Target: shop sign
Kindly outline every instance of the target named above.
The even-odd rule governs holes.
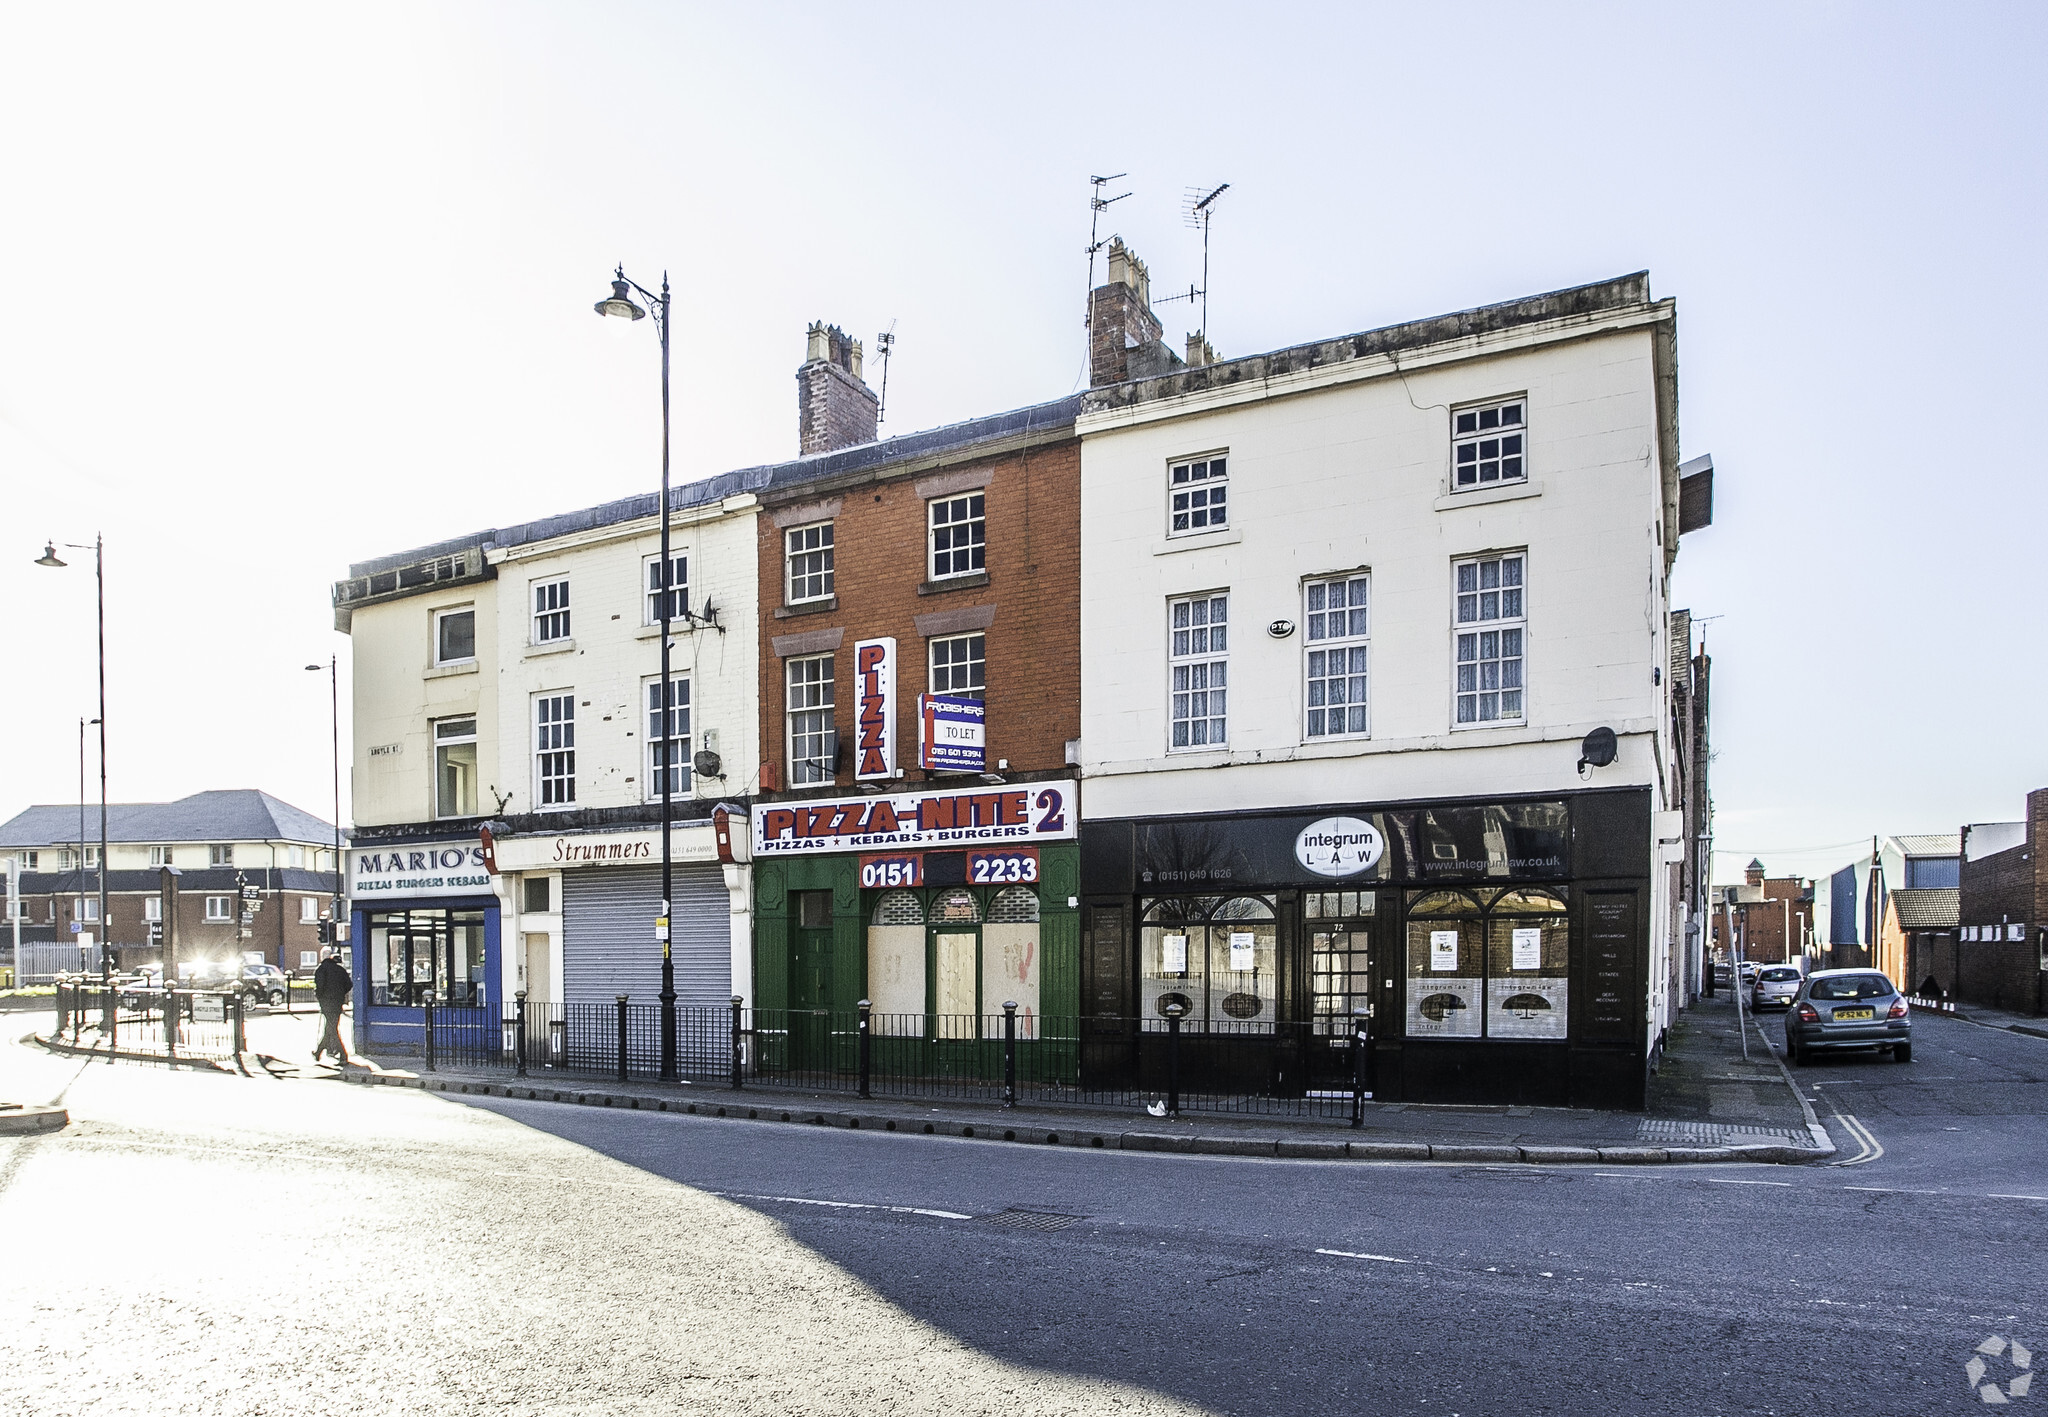
[[[922,791],[753,807],[753,850],[756,858],[845,851],[884,852],[896,849],[967,847],[985,843],[1024,845],[1075,838],[1076,830],[1076,783],[1067,780],[974,790]]]
[[[1378,829],[1368,822],[1353,817],[1330,817],[1321,819],[1302,829],[1294,841],[1294,855],[1301,866],[1321,876],[1344,877],[1358,874],[1376,865],[1384,853],[1384,840]]]
[[[903,887],[912,888],[924,885],[922,854],[862,855],[859,861],[861,888],[866,889]]]
[[[584,867],[654,865],[662,859],[659,829],[624,832],[498,836],[493,843],[492,856],[500,872],[549,871]],[[696,820],[687,824],[677,823],[671,827],[671,859],[678,862],[707,862],[718,858],[715,836],[708,822]]]
[[[985,706],[981,701],[959,695],[919,694],[918,703],[920,767],[934,771],[983,771],[985,764],[986,725]]]
[[[891,637],[858,641],[854,647],[856,716],[855,779],[860,780],[892,779],[896,774],[894,674],[897,642]]]
[[[349,852],[349,888],[351,897],[361,900],[492,894],[492,883],[480,842],[438,843],[353,850]]]
[[[969,851],[966,860],[966,876],[970,884],[1035,883],[1039,880],[1039,861],[1037,849],[1032,847],[996,851]]]

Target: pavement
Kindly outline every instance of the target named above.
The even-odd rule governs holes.
[[[1840,1152],[1828,1165],[1554,1165],[1289,1159],[1006,1145],[450,1093],[342,1085],[332,1072],[242,1076],[72,1058],[0,1043],[0,1095],[70,1110],[63,1132],[0,1141],[0,1216],[11,1222],[0,1304],[0,1415],[532,1413],[1220,1414],[1777,1414],[1849,1407],[1879,1417],[1982,1411],[1977,1381],[2014,1381],[2013,1344],[2048,1353],[2039,1241],[2048,1212],[2048,1041],[1940,1016],[1916,1023],[1915,1062],[1831,1058],[1796,1074]],[[77,1219],[119,1216],[124,1242],[96,1255]],[[226,1209],[231,1236],[193,1227]]]

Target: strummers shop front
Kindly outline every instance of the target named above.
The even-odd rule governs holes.
[[[500,961],[500,902],[476,835],[461,838],[381,843],[348,851],[352,956],[358,1047],[409,1052],[423,1051],[427,1004],[435,1006],[437,1033],[448,1039],[495,1036],[503,1004]]]
[[[1647,1073],[1653,833],[1649,790],[1623,789],[1528,798],[1324,806],[1303,810],[1089,821],[1081,829],[1083,1042],[1093,1071],[1113,1068],[1172,1012],[1181,1013],[1185,1067],[1203,1069],[1205,1038],[1215,1067],[1246,1068],[1247,1049],[1258,1054],[1259,1085],[1303,1097],[1351,1088],[1355,1018],[1363,1011],[1368,1023],[1367,1087],[1376,1101],[1641,1108]]]

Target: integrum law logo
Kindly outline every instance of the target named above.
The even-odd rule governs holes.
[[[2005,1405],[2030,1394],[2032,1352],[2017,1341],[1993,1334],[1979,1343],[1965,1365],[1965,1372],[1972,1387],[1981,1402],[1992,1405]]]

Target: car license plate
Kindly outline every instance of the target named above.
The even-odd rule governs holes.
[[[1834,1011],[1833,1016],[1834,1021],[1865,1021],[1874,1019],[1874,1008],[1838,1008]]]

